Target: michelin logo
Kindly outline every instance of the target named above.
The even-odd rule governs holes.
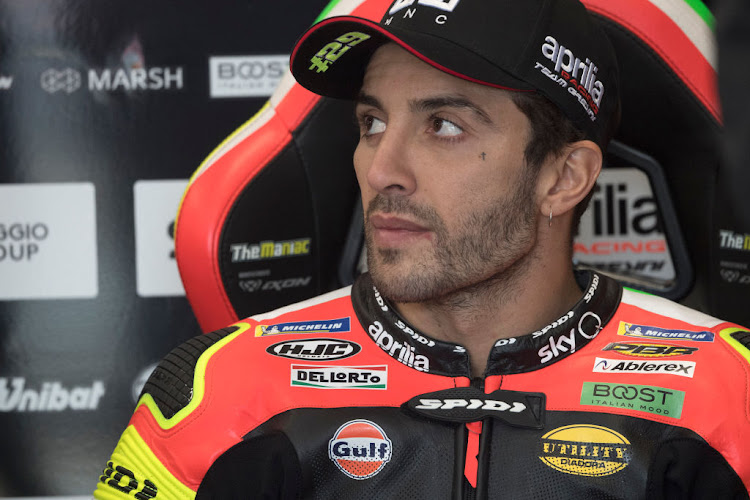
[[[302,333],[338,333],[350,331],[350,317],[342,318],[324,321],[310,321],[282,323],[271,325],[257,325],[255,333],[256,337],[279,334]]]
[[[665,340],[675,340],[705,342],[714,342],[714,332],[702,331],[699,332],[673,329],[675,330],[658,328],[650,326],[632,324],[621,321],[618,330],[619,335],[642,338]]]

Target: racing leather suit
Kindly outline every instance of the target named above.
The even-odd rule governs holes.
[[[750,377],[750,332],[663,299],[625,289],[605,276],[586,272],[577,276],[584,292],[580,301],[564,316],[535,332],[497,341],[489,356],[485,377],[472,379],[467,351],[459,345],[438,341],[408,325],[379,293],[366,273],[351,287],[269,313],[190,340],[167,355],[146,384],[137,407],[99,481],[94,496],[99,499],[246,498],[383,498],[390,499],[547,498],[747,498],[750,485],[750,408],[747,400]]]

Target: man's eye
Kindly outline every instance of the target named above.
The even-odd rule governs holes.
[[[432,121],[432,129],[434,133],[438,136],[445,137],[454,137],[459,135],[463,133],[463,129],[454,123],[448,120],[440,118],[434,118]]]
[[[365,135],[372,135],[381,133],[385,131],[385,122],[371,115],[367,115],[362,119],[363,127],[363,131]]]

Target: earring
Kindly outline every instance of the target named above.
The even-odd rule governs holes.
[[[549,219],[549,223],[548,224],[550,228],[552,223],[552,218],[553,214],[552,213],[552,209],[550,209]]]

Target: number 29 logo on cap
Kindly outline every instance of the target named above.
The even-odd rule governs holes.
[[[381,427],[371,421],[358,419],[347,422],[340,427],[329,442],[328,451],[329,457],[345,475],[357,480],[369,479],[379,473],[390,459],[392,454],[392,443]]]

